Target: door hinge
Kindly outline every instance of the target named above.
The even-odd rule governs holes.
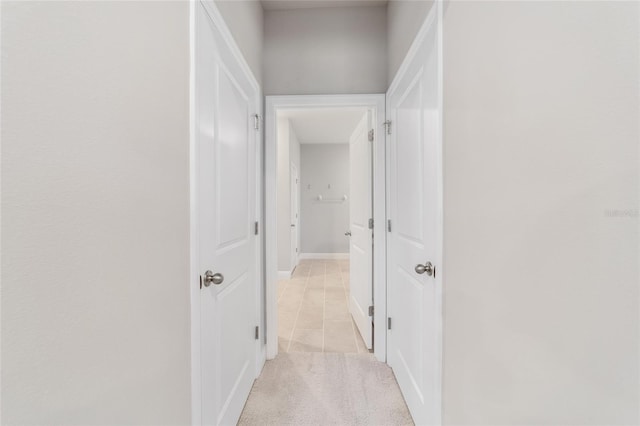
[[[374,225],[374,219],[372,218],[370,218],[368,222],[368,225],[369,229],[373,229]]]
[[[392,122],[391,120],[386,120],[383,124],[384,126],[385,124],[386,132],[389,136],[391,133],[391,126]]]
[[[388,330],[391,330],[392,320],[389,316],[387,323],[388,321]]]
[[[202,275],[199,275],[199,288],[202,289],[203,285]]]
[[[257,220],[254,224],[254,235],[258,235],[259,233],[259,223]]]
[[[254,119],[254,129],[256,130],[260,130],[260,124],[261,116],[257,114],[255,114],[253,115]]]
[[[374,315],[374,306],[369,306],[368,311],[369,316],[373,317]]]
[[[374,129],[371,129],[368,134],[368,140],[371,142],[375,141],[374,140]]]
[[[259,326],[256,326],[255,329],[255,340],[259,340]]]
[[[392,228],[391,221],[392,220],[388,219],[387,228],[388,232],[391,232]]]

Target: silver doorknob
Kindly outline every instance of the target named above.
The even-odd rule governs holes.
[[[224,280],[224,276],[220,273],[216,273],[214,274],[211,270],[207,270],[204,275],[204,285],[205,287],[209,287],[212,283],[217,285],[221,284]]]
[[[352,235],[351,231],[346,231],[344,235],[346,236],[350,236]]]
[[[291,226],[293,229],[296,225],[295,224],[291,224]]]
[[[434,268],[431,262],[426,262],[425,266],[421,264],[416,265],[415,270],[416,273],[421,274],[427,273],[427,275],[432,276],[434,271]]]

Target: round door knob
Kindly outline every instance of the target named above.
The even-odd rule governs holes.
[[[351,231],[346,231],[344,235],[346,236],[350,236],[352,235]]]
[[[217,285],[221,284],[224,280],[224,276],[222,274],[218,273],[213,273],[212,271],[208,270],[207,270],[204,275],[204,285],[205,287],[209,287],[212,283],[216,285]]]
[[[431,262],[426,262],[425,266],[421,264],[416,265],[415,270],[416,273],[421,274],[427,273],[427,275],[432,276],[434,270],[433,266]]]

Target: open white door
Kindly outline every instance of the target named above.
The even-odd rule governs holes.
[[[253,231],[256,195],[255,174],[255,153],[258,133],[254,127],[254,116],[259,110],[259,92],[232,52],[216,26],[207,6],[196,2],[196,137],[198,236],[198,259],[201,278],[200,306],[202,405],[202,423],[209,425],[229,425],[236,424],[255,378],[257,347],[254,328],[259,324],[257,292],[258,282],[256,248],[256,237]]]
[[[290,208],[291,230],[291,234],[290,236],[291,240],[290,244],[291,250],[291,270],[295,269],[298,263],[299,249],[299,191],[299,181],[298,170],[294,163],[291,163],[290,172],[290,192],[291,204]]]
[[[441,112],[441,85],[438,16],[439,2],[435,3],[405,65],[387,93],[387,115],[391,125],[388,143],[388,217],[391,221],[388,236],[388,306],[389,329],[387,337],[388,362],[393,369],[416,425],[440,424],[441,374],[441,280],[439,268],[442,256],[441,243]]]
[[[372,329],[373,318],[369,313],[369,306],[373,306],[373,286],[372,275],[373,247],[372,210],[372,143],[369,139],[372,117],[371,112],[367,112],[356,128],[350,139],[350,234],[350,298],[349,308],[355,323],[368,349],[373,348]]]

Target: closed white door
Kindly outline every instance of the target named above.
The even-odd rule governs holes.
[[[364,116],[351,136],[349,153],[350,158],[350,279],[349,308],[355,323],[368,349],[373,348],[372,329],[373,318],[369,314],[369,306],[373,306],[372,258],[373,252],[373,231],[369,221],[372,217],[372,143],[369,139],[369,132],[372,127],[372,115],[369,111]]]
[[[205,6],[198,2],[196,6],[196,62],[197,194],[199,253],[198,257],[201,277],[201,343],[202,423],[210,425],[231,425],[237,422],[256,375],[256,351],[255,328],[258,324],[258,280],[256,260],[256,237],[253,231],[255,216],[255,156],[257,133],[254,127],[254,114],[258,112],[258,96],[255,88],[224,42]]]
[[[438,424],[440,420],[440,380],[441,346],[440,337],[441,317],[439,264],[441,257],[440,212],[441,196],[440,189],[441,104],[439,86],[439,70],[438,33],[436,15],[432,10],[426,37],[406,71],[392,86],[387,96],[387,116],[391,122],[388,149],[388,216],[391,222],[388,237],[388,341],[388,362],[393,369],[408,406],[416,424]]]
[[[290,172],[290,187],[291,209],[290,213],[291,223],[291,268],[292,270],[297,266],[299,253],[299,222],[300,224],[299,215],[299,181],[298,170],[294,163],[291,163]]]

